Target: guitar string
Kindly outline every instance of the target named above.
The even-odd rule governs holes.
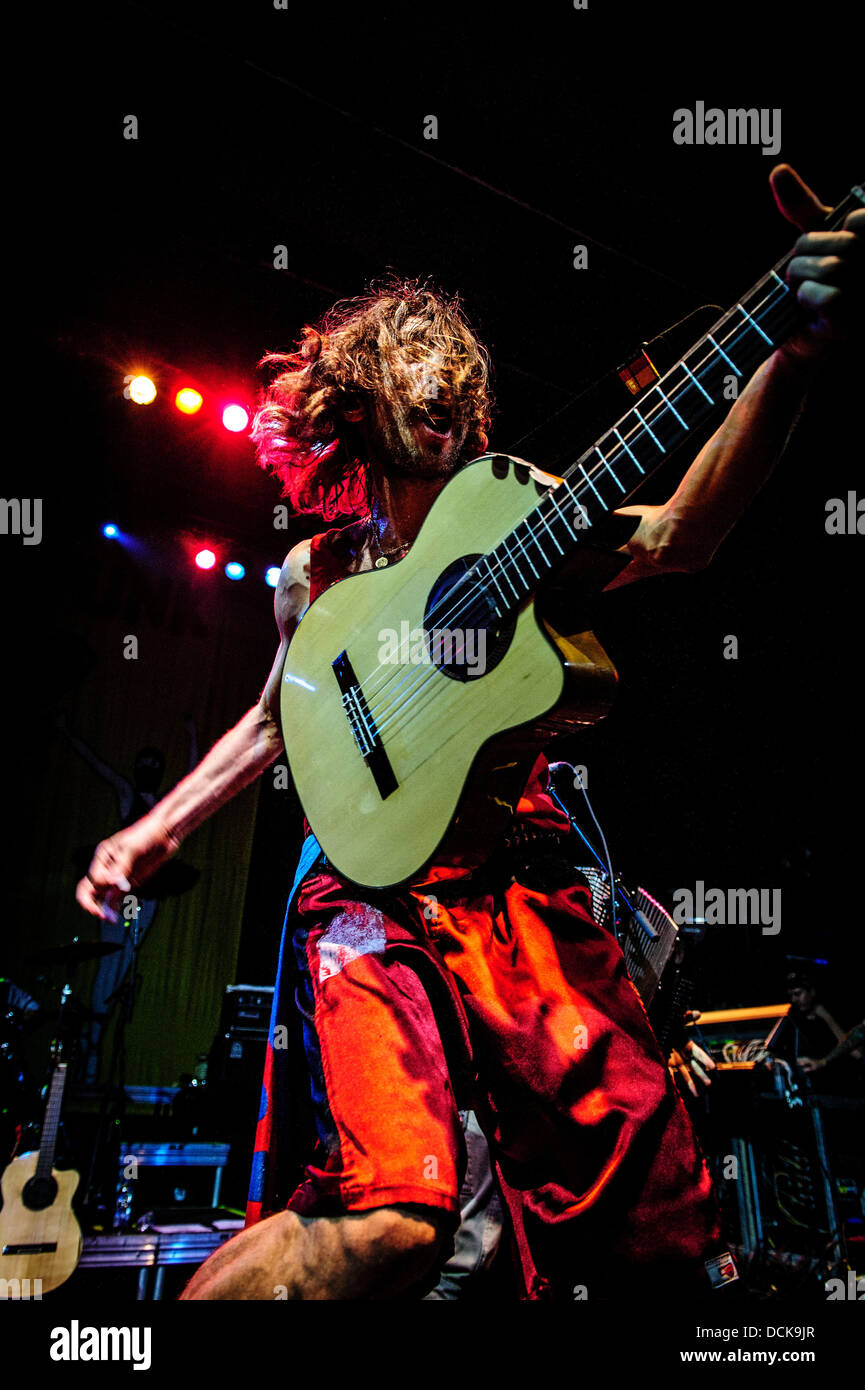
[[[724,317],[728,319],[732,317],[737,307],[741,308],[746,317],[760,332],[758,321],[773,305],[779,285],[782,291],[783,298],[776,302],[781,303],[785,302],[790,293],[789,286],[783,281],[778,273],[782,268],[787,266],[795,253],[794,250],[781,258],[772,269],[747,292],[742,297],[737,303]],[[603,477],[602,468],[611,462],[618,463],[627,451],[626,440],[632,438],[635,432],[633,428],[623,436],[618,432],[617,427],[614,426],[599,438],[603,439],[614,430],[619,434],[622,446],[614,445],[612,452],[606,459],[602,454],[603,463],[593,465],[590,472],[583,471],[587,483],[596,493],[607,511],[613,510],[613,506],[605,504],[593,484],[593,478],[598,477]],[[699,350],[702,345],[708,341],[712,340],[712,351],[699,363],[693,376],[693,382],[698,385],[697,376],[708,361],[710,362],[719,355],[719,346],[711,337],[711,331],[706,334],[666,373],[652,386],[648,388],[647,395],[652,391],[659,389],[685,361],[690,354]],[[858,187],[851,190],[832,212],[826,220],[825,227],[830,230],[841,226],[850,206],[863,202],[862,191]],[[526,517],[514,527],[509,534],[515,536],[517,543],[525,555],[529,555],[524,545],[517,534],[521,525],[527,525],[529,532],[528,540],[535,543],[546,561],[543,550],[534,533],[528,517]],[[660,418],[672,406],[672,402],[661,389],[661,401],[655,403],[646,413],[649,420]],[[760,301],[754,308],[754,314],[744,309],[742,301],[759,292],[765,286],[771,286],[771,294]],[[737,342],[739,338],[745,336],[745,327],[737,320],[732,327],[739,330],[721,338],[721,342],[726,345]],[[461,596],[458,601],[463,606],[478,594],[482,596],[486,593],[483,580],[474,589]],[[369,708],[369,700],[366,694],[366,686],[377,674],[379,670],[386,669],[388,663],[380,662],[378,667],[371,672],[369,677],[357,684],[364,686],[364,695]],[[385,680],[381,685],[371,692],[370,698],[377,698],[392,682]],[[678,386],[671,392],[673,399],[682,399],[684,394],[681,381]],[[396,677],[398,689],[411,676],[412,672],[407,675],[401,674]],[[503,575],[507,573],[505,562],[497,560],[498,568]],[[494,577],[494,570],[487,560],[487,566],[490,576]],[[457,615],[461,610],[457,608],[451,611],[447,618]],[[641,436],[645,429],[646,422],[638,415],[644,428],[638,432]],[[434,605],[427,617],[431,618],[435,612],[438,605]],[[571,487],[564,478],[566,489],[573,496]],[[691,382],[686,382],[684,386],[685,391],[691,389]],[[449,592],[439,603],[445,602],[451,597]],[[555,489],[550,489],[546,498],[553,496]],[[582,492],[578,492],[577,497],[578,504],[581,496],[586,495]],[[576,468],[580,463],[579,458],[571,467]],[[554,499],[553,504],[557,511],[561,511]],[[508,551],[508,560],[512,562],[513,558]],[[691,369],[686,366],[686,371],[692,376]],[[544,520],[543,524],[550,530],[549,526]],[[435,676],[435,670],[428,675]],[[523,578],[517,570],[518,578]],[[596,446],[587,452],[591,453]],[[542,502],[536,510],[540,510]],[[579,484],[580,489],[584,485]],[[410,690],[407,694],[412,695]]]
[[[440,688],[435,680],[438,670],[431,661],[432,669],[419,675],[404,693],[402,699],[398,704],[400,687],[411,681],[414,671],[392,673],[389,680],[385,680],[369,697],[374,700],[396,682],[395,698],[388,707],[378,706],[387,715],[380,724],[376,720],[376,734],[380,735],[384,728],[393,722],[404,709],[409,709],[408,719],[419,713],[430,703],[429,697],[424,703],[423,707],[418,707],[418,699],[424,685],[430,684],[433,693]],[[720,354],[733,366],[732,362],[723,352],[719,343],[708,332],[678,363],[660,378],[656,384],[648,389],[647,394],[658,389],[662,398],[646,411],[647,421],[636,412],[644,431],[648,426],[648,420],[659,420],[670,408],[680,421],[684,424],[673,405],[673,400],[682,400],[685,392],[692,388],[692,382],[681,383],[671,390],[670,396],[665,395],[661,385],[670,379],[678,366],[685,365],[685,359],[692,353],[696,351],[707,341],[712,342],[712,351],[698,364],[695,375],[686,365],[687,372],[692,378],[694,385],[699,385],[698,376],[706,363],[710,362]],[[745,315],[747,321],[761,332],[772,347],[776,346],[759,328],[759,319],[767,310],[762,309],[765,304],[771,306],[779,285],[783,293],[789,294],[789,287],[781,280],[778,271],[787,266],[795,253],[795,251],[780,259],[773,268],[748,292],[741,298],[746,299],[759,292],[764,285],[771,285],[772,294],[753,307],[754,313],[744,309],[741,299],[726,315],[729,320],[735,312],[735,308],[740,308]],[[609,458],[605,457],[598,447],[597,451],[601,456],[601,464],[594,464],[590,472],[582,468],[586,483],[596,494],[607,511],[612,510],[612,504],[606,504],[593,483],[593,478],[603,476],[600,471],[602,466],[606,467],[611,460],[618,462],[621,454],[627,453],[625,437],[615,426],[599,438],[603,439],[615,430],[622,444],[622,452],[615,445]],[[486,581],[482,580],[472,589],[458,597],[459,607],[451,609],[449,618],[465,611],[465,605],[479,593],[483,598],[489,591],[489,577],[495,582],[495,572],[487,557],[483,557],[487,560],[488,577]],[[847,205],[863,201],[861,191],[857,189],[850,192],[826,222],[825,227],[840,226],[846,214]],[[513,536],[524,555],[528,558],[528,552],[518,533],[521,525],[526,524],[528,528],[528,541],[536,544],[546,564],[546,558],[528,517],[517,524],[509,534]],[[746,338],[746,326],[737,321],[733,324],[733,331],[721,337],[721,343],[730,346],[732,351],[733,345]],[[373,679],[379,670],[386,669],[390,663],[380,662],[377,668],[363,681],[356,683],[362,689],[367,709],[374,718],[364,687]],[[451,599],[451,591],[435,604],[427,617],[431,618],[437,607]],[[508,577],[507,564],[496,556],[496,562],[500,573]],[[576,499],[577,505],[580,506],[580,497],[587,496],[582,483],[574,485],[578,488]],[[514,566],[514,557],[506,547],[507,536],[500,544],[504,544],[507,552],[507,561]],[[560,509],[553,495],[556,489],[550,489],[547,497],[553,497],[553,505],[560,514]],[[565,488],[574,501],[574,494],[570,485],[565,477]],[[517,567],[515,571],[519,582],[525,583],[524,577]],[[542,516],[542,521],[552,536],[552,529]],[[627,439],[634,436],[634,429],[626,431]],[[508,578],[508,582],[517,597],[517,590]],[[582,466],[579,458],[571,467]],[[497,585],[502,596],[504,591]],[[581,506],[582,514],[586,515],[585,511]],[[409,708],[414,703],[415,709]],[[400,726],[404,727],[407,720]],[[540,511],[540,505],[535,510]],[[647,431],[652,434],[650,427]]]
[[[422,686],[433,680],[437,673],[437,669],[431,661],[430,664],[433,668],[422,671],[415,680],[411,681],[414,671],[405,672],[402,667],[398,673],[393,673],[396,677],[398,690],[407,680],[411,682],[409,689],[404,691],[404,699],[397,705],[392,702],[390,706],[384,707],[379,703],[373,709],[373,703],[380,700],[381,694],[393,684],[394,676],[367,694],[367,683],[376,676],[378,670],[386,669],[386,663],[381,663],[362,684],[367,708],[376,725],[377,731],[381,734],[398,712],[405,707],[407,702],[415,698]],[[485,592],[483,581],[472,589],[457,598],[457,606],[452,608],[448,616],[449,622],[461,612],[465,612],[467,604],[479,594],[483,596]],[[655,421],[660,414],[668,409],[671,402],[670,397],[665,397],[662,391],[660,401],[652,409],[645,412],[648,419]],[[721,338],[721,343],[733,350],[740,339],[745,337],[745,331],[733,332]],[[693,388],[691,381],[685,381],[670,393],[673,401],[681,400],[685,392]],[[713,351],[699,363],[696,369],[698,375],[702,373],[707,364],[716,361],[718,355],[717,351]],[[754,308],[758,317],[762,316],[763,305],[771,302],[777,292],[777,287],[773,285],[773,294]],[[608,461],[618,463],[626,451],[623,446],[617,451],[613,449]],[[585,486],[577,483],[576,499],[578,506],[587,494]],[[591,487],[591,477],[598,477],[602,466],[598,464],[594,466],[592,475],[586,473],[587,485]],[[510,534],[515,536],[516,542],[527,556],[527,551],[517,532],[522,521]],[[543,555],[543,550],[529,525],[528,543],[535,542]],[[495,582],[495,571],[487,559],[487,567]],[[506,573],[505,562],[497,561],[501,573]],[[526,582],[518,568],[516,572],[519,581]],[[634,429],[627,432],[627,437],[631,438],[636,433]],[[435,610],[435,605],[427,619],[427,626]],[[565,479],[566,485],[573,498],[573,492]],[[508,558],[513,564],[513,557],[508,550]],[[456,654],[460,657],[463,653],[464,647]],[[552,495],[556,489],[551,489],[548,496]],[[742,326],[738,323],[736,327],[741,330]],[[560,511],[554,500],[553,505]]]
[[[406,674],[403,667],[389,679],[385,681],[376,689],[367,695],[364,681],[364,696],[367,708],[374,721],[377,733],[382,734],[386,728],[393,725],[394,719],[411,705],[408,717],[411,718],[423,712],[430,702],[429,698],[420,705],[419,698],[425,685],[429,685],[431,689],[428,694],[439,687],[435,679],[438,674],[438,668],[431,661],[428,668],[421,671],[417,677],[412,681],[415,674],[412,668]],[[685,392],[693,388],[693,383],[686,381],[670,392],[669,398],[661,394],[662,399],[652,409],[645,412],[648,420],[655,420],[668,409],[672,401],[681,400]],[[737,322],[734,331],[720,338],[721,343],[734,352],[736,344],[745,339],[750,330],[744,325]],[[449,620],[465,611],[466,604],[478,594],[485,594],[483,581],[472,590],[458,597],[458,607],[453,608],[448,616]],[[398,700],[392,700],[388,706],[381,706],[380,699],[382,693],[394,683],[394,676],[396,677],[397,689],[394,693]],[[777,293],[777,286],[773,286],[773,293],[754,307],[757,317],[762,317],[765,312],[764,305],[770,305]],[[718,352],[713,350],[698,365],[696,369],[698,375],[702,373],[707,364],[717,361]],[[610,461],[618,463],[626,451],[621,448],[618,453],[614,450],[610,456]],[[577,504],[587,494],[584,485],[577,483]],[[409,688],[403,691],[403,699],[398,698],[399,687],[405,685],[406,681],[410,681]],[[378,670],[387,669],[386,663],[382,663],[371,674],[370,679],[376,675]],[[602,465],[594,465],[592,476],[598,477]],[[529,542],[534,541],[543,552],[530,527]],[[525,555],[527,553],[525,547],[517,534],[516,540]],[[505,562],[498,561],[500,573],[506,573]],[[516,572],[519,582],[526,582],[518,568]],[[493,567],[488,562],[487,567],[491,575],[494,575]],[[519,523],[510,534],[513,535],[523,523]],[[508,550],[508,558],[512,564],[514,558]],[[590,475],[586,473],[587,483],[591,486]],[[628,438],[633,437],[634,429],[628,432]],[[399,727],[404,728],[407,720],[404,720]],[[378,700],[375,710],[372,703]],[[398,730],[391,728],[391,735]],[[666,380],[670,373],[660,380]],[[551,489],[549,496],[556,490]],[[756,323],[752,313],[752,321]],[[573,491],[568,486],[568,492]],[[463,655],[461,649],[458,655]],[[555,502],[556,509],[560,510]]]
[[[380,696],[396,681],[397,691],[416,674],[411,668],[407,673],[401,664],[397,672],[389,673],[390,677],[374,689],[369,690],[369,684],[381,670],[388,670],[390,663],[380,662],[365,680],[357,682],[363,687],[366,706],[375,723],[377,732],[381,734],[385,728],[392,724],[394,718],[403,709],[409,701],[416,700],[417,695],[423,686],[434,679],[438,673],[438,669],[432,661],[428,664],[433,668],[423,670],[403,694],[404,698],[397,704],[392,703],[388,706],[381,706]],[[694,389],[695,383],[686,378],[666,396],[661,392],[661,399],[645,410],[646,421],[655,422],[669,411],[673,402],[681,401],[686,392]],[[489,581],[482,580],[471,589],[458,595],[456,603],[445,617],[445,631],[452,623],[453,618],[465,613],[467,605],[477,596],[483,597],[487,594]],[[593,466],[590,472],[586,472],[586,484],[576,483],[571,487],[564,478],[567,489],[580,505],[583,497],[588,497],[588,489],[592,487],[592,481],[602,475],[605,464],[598,463]],[[628,452],[624,442],[636,437],[644,437],[645,430],[634,426],[623,435],[623,444],[615,446],[606,458],[606,463],[619,464]],[[783,301],[777,300],[778,284],[772,285],[772,293],[747,312],[755,324],[774,305]],[[737,322],[733,331],[720,338],[720,344],[734,350],[737,343],[746,338],[752,330],[747,325]],[[528,524],[529,533],[526,539],[528,544],[535,543],[546,561],[544,553],[527,516],[509,534],[515,536],[516,543],[527,557],[526,546],[516,533],[521,525]],[[695,367],[696,382],[708,366],[717,364],[719,352],[713,348]],[[448,594],[433,607],[427,617],[427,626],[440,605],[448,601],[452,595]],[[487,560],[487,568],[494,583],[497,571],[487,557],[483,557]],[[506,563],[497,558],[496,562],[499,573],[506,574]],[[681,365],[682,358],[659,382],[664,381]],[[557,489],[552,487],[544,500],[551,498]],[[516,572],[519,581],[525,582],[522,574],[518,568]],[[457,658],[463,655],[464,645],[456,652]],[[559,513],[562,508],[553,500],[553,505]],[[513,565],[514,557],[508,551],[508,558]],[[604,504],[608,510],[612,510],[612,506]],[[505,592],[498,585],[500,594]],[[761,288],[759,282],[755,289]],[[578,466],[579,461],[571,467]],[[650,387],[650,392],[656,388]],[[602,434],[601,439],[607,436]],[[441,619],[439,626],[441,631]]]
[[[585,473],[587,483],[591,486],[595,478],[600,478],[604,476],[603,470],[608,463],[614,462],[618,464],[627,452],[627,440],[645,435],[645,423],[640,416],[640,427],[632,427],[622,438],[622,443],[612,445],[609,453],[605,456],[603,463],[593,463],[590,473]],[[656,401],[646,413],[648,420],[655,422],[664,413],[671,409],[673,401],[681,400],[686,391],[690,390],[696,382],[683,380],[671,392],[672,400],[661,391],[662,398],[660,402]],[[517,533],[522,525],[527,526],[529,531],[528,541],[537,544],[545,563],[548,563],[541,547],[532,529],[531,514],[518,523],[509,534],[514,536],[517,545],[527,554],[525,545]],[[473,598],[476,594],[484,592],[483,583],[471,590],[462,594],[459,599],[460,604],[464,605],[467,600]],[[713,347],[712,351],[697,365],[697,372],[701,373],[706,363],[712,363],[718,356],[717,348]],[[763,306],[770,303],[773,296],[777,294],[777,286],[773,286],[772,295],[755,307],[758,318],[762,315]],[[729,345],[745,335],[732,333],[721,339],[723,344]],[[583,483],[578,482],[574,484],[580,490],[577,494],[577,498],[587,495]],[[385,663],[381,663],[379,667],[374,670],[364,683],[366,685],[377,673],[377,669],[384,669]],[[499,572],[506,573],[505,563],[497,559]],[[680,364],[678,362],[675,367],[660,380],[665,381]],[[565,477],[566,490],[570,492],[574,491]],[[551,488],[547,494],[547,498],[552,497],[557,489]],[[429,614],[428,618],[435,614],[438,605],[434,605]],[[596,445],[582,457],[586,457],[595,450],[600,452]],[[604,503],[603,504],[607,510],[613,510],[613,504]],[[602,439],[615,430],[615,426],[602,435]],[[494,576],[495,572],[492,566],[488,565],[489,574]],[[452,596],[450,592],[439,602],[444,602]],[[378,687],[372,694],[378,694],[383,687]],[[508,559],[513,562],[513,557],[508,551]],[[457,609],[452,609],[450,616],[455,613]],[[741,324],[737,322],[736,327],[741,328]],[[518,570],[518,578],[523,579]],[[579,464],[581,460],[577,460],[575,466]],[[690,373],[690,369],[686,367],[686,371]],[[712,404],[719,404],[713,400]],[[558,504],[554,503],[558,511]],[[597,490],[593,489],[599,497]],[[546,525],[546,521],[541,524]],[[676,414],[674,409],[672,413]],[[499,588],[502,594],[501,586]],[[573,531],[573,527],[569,528]],[[485,556],[485,560],[489,557]]]

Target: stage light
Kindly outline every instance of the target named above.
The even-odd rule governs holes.
[[[268,568],[265,574],[265,581],[268,586],[276,588],[281,571],[279,566],[273,566]]]
[[[245,568],[240,562],[229,562],[225,567],[225,573],[227,577],[233,580],[239,580],[245,577]]]
[[[229,431],[235,433],[241,432],[247,427],[249,420],[248,412],[242,406],[235,404],[230,404],[223,409],[222,421],[225,428]]]
[[[106,523],[102,528],[102,534],[107,538],[116,538],[118,535],[118,529],[116,525],[112,523]]]
[[[197,552],[195,556],[195,562],[198,567],[204,570],[209,570],[216,564],[216,556],[212,550],[206,548]]]
[[[203,402],[201,394],[193,388],[181,388],[175,396],[175,406],[183,413],[187,415],[193,415],[201,409]]]
[[[145,405],[150,403],[155,399],[157,392],[155,384],[149,377],[143,375],[132,378],[128,385],[129,399],[140,405]]]

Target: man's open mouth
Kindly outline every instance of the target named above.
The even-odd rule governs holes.
[[[450,433],[453,418],[451,409],[447,405],[431,402],[415,412],[415,419],[433,433],[445,437]]]

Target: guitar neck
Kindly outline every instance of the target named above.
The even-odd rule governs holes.
[[[734,398],[739,386],[787,338],[802,316],[795,295],[783,277],[794,252],[790,252],[726,312],[663,377],[642,393],[639,404],[633,406],[564,472],[562,485],[550,490],[522,523],[474,565],[492,604],[501,616],[517,607],[586,537],[586,532],[609,512],[620,506],[716,408]],[[839,228],[850,210],[865,203],[865,192],[857,184],[826,219],[825,230]]]
[[[50,1178],[52,1171],[67,1068],[67,1063],[58,1063],[52,1076],[43,1123],[39,1152],[35,1175],[37,1179]]]

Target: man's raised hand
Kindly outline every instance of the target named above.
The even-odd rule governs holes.
[[[855,319],[862,317],[865,301],[863,290],[865,255],[865,207],[848,214],[841,229],[831,232],[818,230],[830,210],[788,164],[775,166],[770,175],[770,183],[777,207],[784,217],[803,233],[795,243],[795,254],[788,267],[786,278],[808,316],[807,324],[795,332],[779,349],[784,355],[800,364],[810,364],[817,360],[829,344],[847,337]]]

